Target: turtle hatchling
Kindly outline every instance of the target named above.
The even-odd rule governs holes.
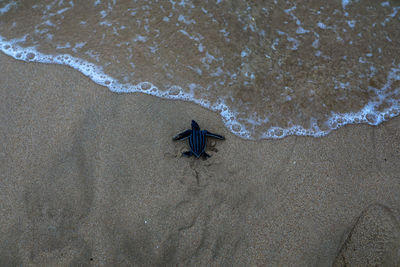
[[[182,155],[189,157],[193,155],[197,158],[203,155],[206,158],[211,156],[205,152],[205,149],[207,141],[207,137],[210,137],[222,140],[226,139],[223,136],[216,134],[210,132],[206,130],[200,130],[200,127],[193,119],[191,125],[193,129],[189,129],[179,134],[172,139],[175,140],[183,140],[188,138],[189,141],[190,151],[183,152]]]

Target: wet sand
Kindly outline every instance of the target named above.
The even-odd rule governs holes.
[[[400,117],[378,126],[352,125],[338,130],[323,138],[291,137],[280,140],[248,141],[238,138],[226,130],[218,115],[191,103],[165,100],[141,94],[117,95],[95,84],[78,72],[64,66],[20,62],[0,54],[1,133],[0,212],[0,266],[64,266],[91,265],[95,266],[196,265],[254,266],[268,265],[327,266],[344,261],[360,262],[360,255],[374,259],[380,264],[398,264],[400,207]],[[190,126],[191,119],[195,119],[202,127],[225,136],[227,140],[210,142],[207,152],[213,157],[205,161],[179,157],[187,148],[186,142],[173,142],[171,137]],[[357,253],[366,249],[362,242],[369,242],[368,253],[355,255],[347,248],[356,248]],[[380,239],[368,238],[377,235],[374,231],[381,231]]]

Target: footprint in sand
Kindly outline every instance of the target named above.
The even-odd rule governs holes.
[[[400,225],[388,207],[380,204],[373,204],[368,207],[362,212],[341,248],[332,266],[400,266]]]

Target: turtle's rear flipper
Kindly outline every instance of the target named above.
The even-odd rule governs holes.
[[[212,156],[210,156],[210,155],[205,152],[203,152],[203,158],[206,159]]]
[[[174,140],[181,140],[187,138],[191,135],[192,131],[193,130],[188,129],[190,130],[186,130],[186,131],[179,134],[172,139]]]
[[[185,151],[187,152],[183,152],[182,155],[183,156],[189,157],[193,155],[194,154],[190,151]]]
[[[220,135],[216,134],[206,131],[205,130],[206,136],[215,138],[223,140],[225,139],[225,137]]]

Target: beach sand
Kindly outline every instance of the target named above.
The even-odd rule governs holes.
[[[86,266],[212,265],[217,266],[324,266],[349,264],[375,263],[394,266],[399,263],[400,179],[400,118],[395,118],[379,126],[351,125],[335,131],[323,138],[291,137],[278,140],[247,141],[232,135],[224,126],[218,114],[191,103],[161,99],[143,94],[115,94],[72,69],[64,66],[20,62],[0,54],[1,133],[0,214],[0,266]],[[189,127],[192,119],[208,130],[225,136],[227,140],[210,142],[207,151],[213,156],[207,160],[180,157],[182,152],[187,150],[187,143],[171,141],[173,136]]]

